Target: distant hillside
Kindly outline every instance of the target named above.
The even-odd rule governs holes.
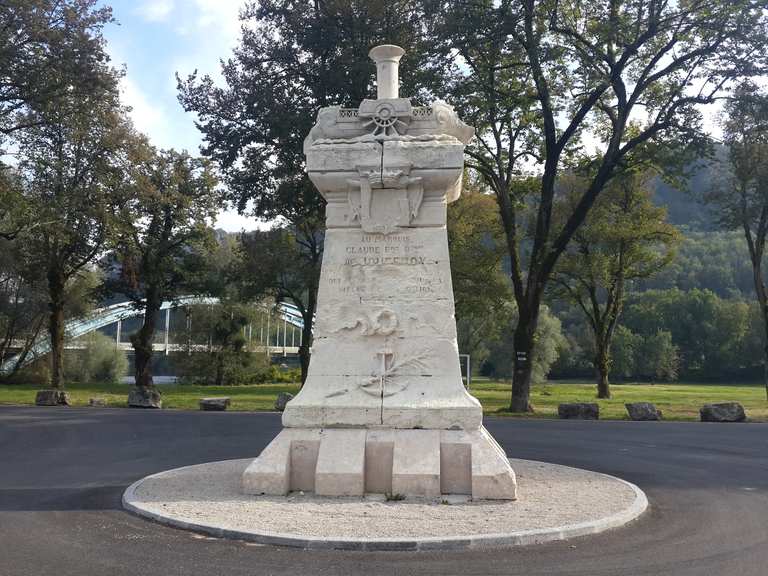
[[[702,204],[699,200],[706,191],[713,179],[715,169],[710,163],[700,162],[692,170],[691,175],[687,183],[687,189],[679,190],[672,187],[660,179],[657,182],[654,200],[657,205],[664,206],[668,208],[668,220],[678,226],[684,226],[691,230],[702,231],[709,231],[715,228],[711,210],[708,206]]]

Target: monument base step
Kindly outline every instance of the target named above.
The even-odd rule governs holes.
[[[400,497],[438,498],[442,495],[467,495],[474,499],[515,500],[516,496],[516,478],[505,453],[489,433],[482,427],[476,430],[327,429],[284,428],[246,469],[242,478],[243,491],[249,494],[285,495],[292,491],[312,492],[321,496],[360,496],[376,493]]]

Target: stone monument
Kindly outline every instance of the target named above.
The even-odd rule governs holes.
[[[516,480],[505,453],[483,426],[481,405],[464,388],[460,372],[446,226],[446,205],[458,199],[461,191],[464,147],[474,135],[474,129],[462,123],[452,108],[440,100],[427,107],[414,107],[408,98],[399,98],[398,66],[404,51],[395,45],[373,47],[369,55],[376,62],[378,99],[363,101],[358,108],[323,107],[304,145],[309,176],[326,200],[327,226],[312,351],[307,381],[298,395],[287,404],[282,418],[284,429],[245,470],[242,480],[245,493],[279,495],[301,490],[325,496],[361,496],[370,492],[432,498],[447,494],[464,494],[476,499],[516,499]]]

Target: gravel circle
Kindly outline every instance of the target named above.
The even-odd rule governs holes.
[[[292,493],[288,497],[256,496],[240,494],[240,477],[252,458],[208,463],[171,470],[143,478],[128,488],[123,497],[124,508],[167,525],[204,532],[216,536],[307,548],[388,549],[431,549],[497,545],[532,544],[595,533],[620,526],[639,516],[647,508],[647,499],[639,488],[615,477],[565,466],[526,460],[509,460],[518,478],[518,501],[472,501],[453,497],[443,500],[408,499],[400,501],[386,501],[383,497],[349,498],[325,498],[303,493]]]

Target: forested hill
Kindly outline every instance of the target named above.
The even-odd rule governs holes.
[[[710,163],[699,161],[690,169],[690,176],[687,181],[687,186],[681,186],[682,190],[673,187],[661,179],[657,180],[654,200],[656,204],[668,207],[668,220],[678,226],[685,227],[689,230],[702,231],[709,231],[715,229],[711,209],[699,201],[712,183],[716,168]]]

